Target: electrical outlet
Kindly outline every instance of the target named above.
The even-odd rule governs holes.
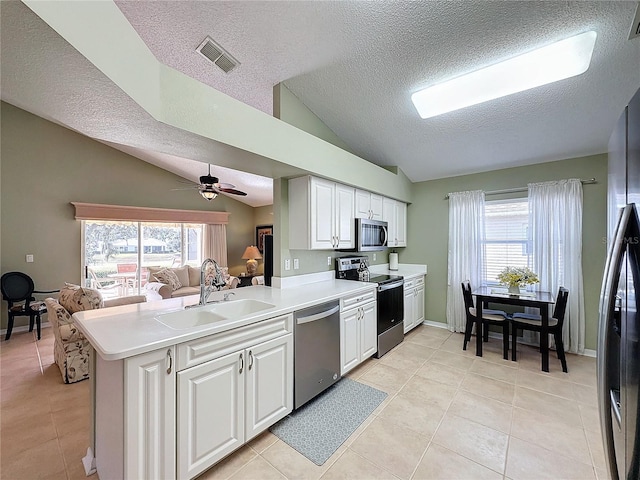
[[[332,257],[330,256],[328,256],[327,259],[327,265],[330,266],[331,266],[332,261]]]
[[[291,270],[290,269],[291,267],[290,263],[290,259],[285,259],[284,266],[285,271]]]
[[[300,269],[299,268],[299,259],[294,259],[294,270]]]
[[[376,261],[377,257],[377,254],[375,253],[373,253],[373,261]]]
[[[27,254],[26,257],[26,262],[29,263],[33,263],[34,261],[34,255],[30,254]]]

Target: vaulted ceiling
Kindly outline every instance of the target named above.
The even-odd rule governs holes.
[[[398,165],[413,182],[605,152],[612,127],[633,93],[640,87],[640,38],[628,39],[637,2],[424,1],[420,2],[302,1],[116,1],[117,5],[158,60],[230,96],[271,115],[273,86],[281,82],[350,147],[351,152],[379,165]],[[598,36],[590,68],[582,75],[422,121],[409,100],[412,93],[424,86],[437,83],[587,30],[595,30]],[[114,88],[100,75],[82,76],[91,66],[24,6],[2,1],[2,99],[99,139],[96,114],[118,120],[132,107],[123,101],[92,111],[88,122],[71,119],[80,112],[62,113],[57,102],[23,85],[35,61],[40,75],[51,73],[48,82],[70,82],[58,72],[61,64],[76,73],[76,88],[86,88],[82,81],[99,82],[102,89]],[[138,149],[130,137],[136,122],[128,122],[128,128],[107,136],[114,146],[193,180],[207,167],[186,148],[177,155],[157,155],[153,149]],[[229,73],[224,73],[195,50],[208,35],[241,63]],[[258,192],[260,181],[269,188],[274,172],[255,179],[246,188]],[[234,170],[233,155],[220,148],[228,159],[218,165]],[[231,173],[220,180],[244,187]],[[43,42],[53,43],[43,54]]]

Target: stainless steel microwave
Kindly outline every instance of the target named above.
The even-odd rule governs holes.
[[[356,251],[378,251],[387,249],[388,231],[388,222],[361,218],[356,218]]]

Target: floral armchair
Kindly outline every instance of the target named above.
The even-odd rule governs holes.
[[[48,320],[52,326],[55,338],[54,345],[54,359],[61,372],[64,383],[73,383],[89,378],[89,359],[90,345],[81,332],[74,323],[72,316],[74,312],[132,303],[140,303],[147,300],[143,295],[126,297],[103,301],[101,293],[94,289],[85,288],[75,285],[67,284],[60,292],[57,300],[53,298],[48,298],[44,301],[47,308]]]

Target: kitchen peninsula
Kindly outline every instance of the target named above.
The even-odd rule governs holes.
[[[93,449],[83,461],[88,472],[93,461],[101,478],[193,478],[291,412],[293,403],[293,312],[328,301],[370,293],[376,286],[366,283],[328,279],[324,281],[283,289],[256,286],[237,290],[229,301],[223,301],[224,292],[214,292],[209,299],[218,302],[195,308],[184,308],[197,303],[199,297],[193,296],[75,313],[74,320],[96,351],[92,356]]]

